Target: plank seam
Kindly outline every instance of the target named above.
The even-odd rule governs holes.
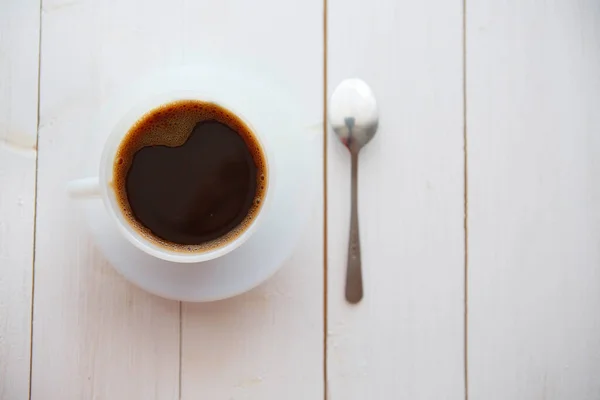
[[[328,203],[327,188],[328,184],[327,175],[327,168],[328,134],[327,123],[327,71],[328,67],[327,62],[328,49],[327,24],[327,16],[328,0],[323,0],[323,137],[323,213],[323,293],[323,382],[323,396],[324,400],[328,400],[328,364],[327,360],[328,356],[328,340],[327,336],[328,328],[328,243],[327,237],[328,233],[328,222],[327,213]]]
[[[42,0],[39,1],[38,44],[38,64],[37,85],[36,134],[35,149],[36,147],[35,162],[34,191],[33,201],[34,199],[33,222],[33,241],[32,245],[33,249],[32,260],[32,272],[31,279],[32,283],[31,292],[30,331],[29,372],[29,377],[28,398],[31,400],[32,396],[33,359],[34,341],[34,319],[35,297],[35,278],[36,252],[37,240],[38,192],[39,158],[40,115],[40,104],[41,82],[41,61],[42,39]]]
[[[468,266],[468,175],[468,155],[467,126],[467,82],[466,47],[467,43],[466,28],[466,8],[467,0],[463,0],[463,28],[462,42],[463,52],[462,56],[463,94],[463,118],[464,166],[464,329],[464,380],[465,400],[469,400],[468,358]]]

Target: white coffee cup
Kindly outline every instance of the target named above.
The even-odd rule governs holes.
[[[139,249],[152,256],[168,261],[182,263],[195,263],[210,260],[225,255],[242,245],[256,230],[265,216],[269,212],[274,175],[270,158],[270,149],[265,137],[259,130],[255,129],[239,110],[233,108],[206,92],[199,92],[184,90],[177,90],[155,94],[132,107],[117,119],[117,123],[113,127],[104,145],[98,169],[98,176],[79,179],[69,182],[68,191],[71,197],[75,199],[86,199],[92,197],[100,198],[110,217],[117,226],[120,233],[131,243]],[[246,123],[263,149],[264,157],[269,178],[266,183],[265,195],[258,213],[242,233],[220,246],[206,250],[190,251],[179,251],[161,246],[152,241],[139,232],[128,220],[118,202],[115,191],[112,186],[113,178],[113,167],[117,150],[129,131],[139,119],[152,110],[161,106],[181,100],[197,100],[214,103],[230,111]]]

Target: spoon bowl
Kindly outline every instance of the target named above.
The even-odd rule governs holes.
[[[379,118],[377,104],[374,94],[370,87],[364,81],[354,78],[342,81],[336,88],[331,97],[329,108],[329,120],[333,130],[344,145],[351,151],[358,151],[372,139],[377,131]]]

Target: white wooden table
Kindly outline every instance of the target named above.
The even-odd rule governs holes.
[[[599,0],[301,0],[101,0],[0,0],[0,400],[221,400],[365,400],[369,399],[596,400],[600,398],[600,8]],[[73,156],[86,143],[86,123],[107,96],[146,70],[184,64],[203,53],[225,50],[267,61],[273,68],[296,77],[293,87],[314,100],[308,109],[315,121],[324,121],[326,96],[343,77],[360,76],[373,86],[381,106],[380,132],[361,156],[359,180],[366,299],[356,308],[342,300],[349,216],[349,155],[323,123],[323,162],[314,178],[320,194],[299,248],[279,273],[261,287],[234,299],[210,304],[183,304],[149,295],[128,283],[107,264],[72,211],[64,192]]]

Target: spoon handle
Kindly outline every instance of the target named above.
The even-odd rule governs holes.
[[[357,189],[358,151],[351,151],[351,214],[350,229],[348,253],[346,279],[345,297],[348,302],[354,304],[360,302],[363,296],[363,289],[361,265],[361,253],[359,231],[357,203]]]

